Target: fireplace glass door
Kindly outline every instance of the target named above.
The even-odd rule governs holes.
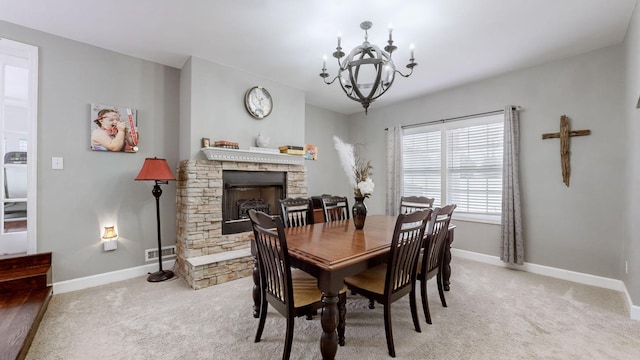
[[[251,231],[250,222],[248,216],[248,210],[253,209],[274,215],[280,214],[278,200],[286,198],[286,172],[235,171],[223,171],[223,184],[222,213],[223,219],[222,230],[222,234],[230,234]]]

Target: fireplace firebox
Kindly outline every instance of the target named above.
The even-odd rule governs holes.
[[[251,226],[247,210],[254,209],[274,215],[280,213],[278,200],[286,198],[287,194],[286,172],[255,171],[223,170],[222,223],[222,235],[251,231]]]

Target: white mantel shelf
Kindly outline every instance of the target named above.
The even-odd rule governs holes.
[[[234,149],[210,147],[204,147],[200,149],[204,153],[208,160],[241,162],[268,163],[277,164],[304,165],[304,157],[299,155],[293,155],[278,153],[271,153]]]

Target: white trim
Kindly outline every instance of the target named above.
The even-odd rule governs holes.
[[[158,264],[156,263],[125,269],[90,276],[53,283],[53,293],[57,294],[80,290],[93,287],[130,279],[158,271]],[[176,261],[173,260],[163,262],[163,269],[172,269]]]
[[[37,46],[28,45],[29,49],[29,57],[30,69],[29,74],[30,78],[29,91],[29,117],[30,119],[28,151],[27,150],[28,162],[27,166],[28,172],[28,190],[27,213],[27,254],[37,253],[37,226],[38,222],[37,217],[37,164],[39,164],[37,147],[38,111],[39,75],[39,50]]]
[[[630,316],[631,319],[640,321],[640,306],[634,305],[632,305],[632,302],[630,298],[627,299],[629,305],[631,303]]]
[[[452,216],[452,220],[471,222],[482,223],[497,225],[501,225],[501,215],[476,214],[465,213],[461,212],[459,213],[454,212]]]
[[[528,272],[583,284],[622,292],[625,294],[626,304],[629,311],[630,318],[636,320],[640,320],[640,306],[634,306],[624,283],[620,280],[571,271],[547,266],[528,263],[521,265],[515,265],[507,264],[500,260],[499,257],[452,248],[451,254],[458,257],[494,265]]]
[[[640,306],[634,305],[633,304],[632,300],[625,286],[624,293],[626,303],[629,309],[630,314],[630,318],[634,320],[640,320]]]
[[[204,147],[200,149],[204,153],[208,160],[243,162],[267,163],[276,164],[304,165],[305,158],[301,155],[292,155],[281,153],[273,153],[255,152],[243,150],[211,147]]]

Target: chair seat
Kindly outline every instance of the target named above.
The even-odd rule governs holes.
[[[294,301],[294,305],[296,308],[305,306],[321,300],[322,298],[322,293],[317,286],[317,279],[302,270],[296,269],[291,269]]]
[[[294,307],[301,307],[309,305],[322,299],[322,293],[318,288],[317,279],[311,275],[299,269],[291,269],[294,301]],[[346,285],[340,290],[340,294],[345,293],[347,289]]]
[[[385,283],[385,279],[387,268],[387,264],[381,264],[375,267],[370,268],[351,277],[345,278],[345,283],[370,292],[378,294],[384,294]]]

